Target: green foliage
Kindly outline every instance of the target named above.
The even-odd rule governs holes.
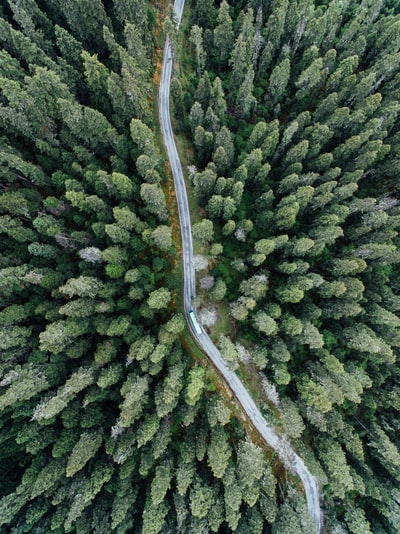
[[[140,194],[149,212],[155,214],[161,220],[165,220],[167,217],[165,198],[163,191],[159,185],[154,183],[148,184],[146,183],[141,185]]]
[[[147,301],[150,308],[155,309],[161,309],[167,307],[171,299],[171,295],[170,291],[166,288],[160,288],[151,292]]]
[[[201,518],[205,517],[208,513],[212,505],[212,498],[213,494],[212,489],[207,483],[203,482],[200,478],[196,478],[191,488],[190,493],[190,506],[191,512],[194,517]]]
[[[3,411],[6,407],[17,405],[22,401],[27,401],[42,391],[47,389],[49,385],[45,374],[40,368],[28,363],[24,367],[16,366],[3,374],[1,385],[8,388],[3,390],[0,399],[0,407]]]
[[[120,416],[119,423],[121,427],[128,427],[140,416],[143,411],[147,398],[146,394],[148,390],[148,378],[144,376],[142,377],[135,376],[135,374],[130,374],[122,386],[120,391],[124,399],[120,407]]]
[[[225,336],[224,334],[220,334],[219,342],[218,343],[222,356],[226,362],[229,368],[233,370],[238,367],[238,355],[237,350],[234,344],[229,337]]]
[[[329,484],[334,495],[340,498],[344,498],[346,491],[351,491],[354,487],[348,464],[347,464],[345,455],[340,445],[331,441],[327,441],[323,445],[320,452],[321,458],[327,469],[329,478]]]
[[[172,295],[165,277],[170,268],[168,256],[174,252],[164,193],[160,185],[163,177],[149,109],[153,51],[151,37],[157,15],[156,8],[143,0],[106,4],[84,1],[60,7],[47,6],[46,13],[35,3],[10,1],[7,20],[0,14],[1,39],[2,145],[0,150],[2,187],[0,198],[2,245],[0,264],[0,347],[1,357],[0,404],[3,434],[0,445],[1,482],[0,487],[1,528],[5,530],[78,532],[119,530],[124,533],[139,524],[145,533],[160,531],[184,481],[177,487],[174,476],[179,442],[194,443],[193,428],[200,424],[197,413],[204,401],[205,371],[190,373],[188,356],[184,354],[178,337],[186,325],[183,315],[168,313]],[[216,108],[206,119],[219,126],[226,109],[222,85],[205,78],[204,95]],[[210,478],[217,480],[203,458],[199,485]],[[218,410],[216,424],[230,421],[225,410]],[[177,531],[178,518],[173,514],[168,520],[173,531]],[[186,97],[176,98],[183,115]],[[231,443],[227,440],[227,455],[232,455]]]
[[[153,506],[158,506],[164,501],[166,492],[167,492],[170,486],[170,482],[172,475],[171,470],[171,466],[167,464],[165,465],[160,465],[156,468],[155,475],[151,485],[151,498]]]
[[[279,503],[275,497],[275,479],[257,447],[240,440],[242,429],[214,392],[203,367],[193,365],[179,342],[185,319],[170,312],[173,288],[166,279],[173,248],[162,181],[164,177],[152,119],[153,38],[158,14],[155,4],[142,0],[46,2],[9,1],[0,14],[1,159],[0,352],[1,359],[0,520],[2,531],[35,532],[193,532],[214,531],[308,533],[313,530],[303,498],[280,480]],[[395,2],[214,2],[204,0],[193,3],[192,47],[187,48],[199,73],[197,80],[184,75],[172,87],[173,101],[182,131],[192,132],[198,168],[193,177],[194,193],[209,218],[194,229],[201,244],[217,241],[210,249],[217,279],[209,298],[229,301],[234,335],[245,340],[257,368],[264,370],[279,392],[282,427],[295,440],[305,435],[318,460],[327,518],[355,533],[393,531],[398,527],[398,364],[394,359],[399,347],[398,248],[399,209],[397,204],[399,19]],[[221,338],[221,350],[232,368],[238,364],[236,339]],[[165,21],[174,41],[176,58],[181,55],[171,15]],[[180,68],[186,69],[188,57],[183,55]]]
[[[217,24],[214,29],[213,34],[213,40],[215,49],[220,66],[225,65],[228,59],[233,46],[233,42],[234,34],[232,26],[232,20],[229,11],[229,6],[226,0],[223,0],[220,5],[218,13]]]
[[[185,396],[186,403],[190,406],[193,406],[197,403],[201,396],[205,385],[204,381],[205,371],[204,367],[195,367],[190,370],[189,376],[189,381],[186,389]]]
[[[228,465],[231,454],[231,451],[227,441],[226,433],[221,426],[217,426],[212,429],[210,443],[207,450],[208,463],[213,473],[216,478],[222,478]]]
[[[254,324],[257,330],[264,334],[268,336],[274,335],[278,332],[278,327],[275,320],[263,311],[258,311],[254,317]]]
[[[66,468],[66,476],[71,477],[73,476],[84,467],[87,462],[95,455],[102,443],[102,436],[96,433],[83,432],[74,447],[68,459],[68,462]]]
[[[193,225],[192,230],[194,239],[197,239],[201,243],[206,243],[213,240],[213,223],[206,219],[202,221]]]
[[[93,369],[89,367],[87,368],[81,367],[67,379],[64,385],[59,387],[55,395],[37,405],[32,415],[32,419],[43,423],[59,414],[78,393],[94,382],[94,374]]]
[[[241,446],[238,452],[237,465],[237,477],[240,489],[241,489],[243,500],[252,506],[257,502],[258,496],[258,482],[263,475],[264,460],[262,450],[252,443],[246,441],[241,443]]]
[[[157,247],[162,251],[170,251],[173,244],[172,239],[172,232],[169,226],[164,225],[160,225],[154,230],[151,235],[154,242]]]

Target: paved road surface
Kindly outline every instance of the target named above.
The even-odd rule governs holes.
[[[267,444],[275,450],[279,449],[281,440],[273,428],[268,425],[244,386],[236,374],[227,367],[219,351],[203,328],[200,326],[201,333],[197,334],[188,314],[192,309],[191,299],[196,295],[195,278],[193,263],[193,246],[190,214],[182,168],[176,146],[171,125],[169,105],[170,87],[173,59],[171,45],[168,37],[165,46],[161,79],[159,93],[159,106],[160,124],[174,179],[179,212],[182,240],[184,275],[184,306],[186,318],[193,336],[199,345],[208,356],[221,375],[222,375],[245,412]],[[316,525],[316,532],[320,534],[323,530],[323,519],[320,504],[318,485],[316,479],[312,476],[299,456],[294,454],[293,468],[302,481],[305,490],[309,511]],[[178,23],[180,23],[184,5],[184,0],[175,0],[174,6]]]

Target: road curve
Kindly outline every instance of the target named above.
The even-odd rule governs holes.
[[[195,326],[189,317],[189,313],[192,309],[192,298],[196,295],[195,276],[193,264],[193,245],[190,214],[183,172],[173,134],[170,116],[170,85],[173,62],[173,55],[170,41],[167,37],[164,49],[162,71],[159,92],[159,117],[161,130],[170,163],[175,185],[181,229],[184,273],[184,307],[186,319],[192,334],[197,343],[203,350],[223,377],[238,401],[256,429],[270,447],[279,451],[281,440],[273,428],[268,425],[238,376],[228,368],[218,349],[201,326],[197,328],[201,333],[196,332]],[[302,481],[305,491],[310,514],[316,526],[316,533],[321,534],[323,531],[323,518],[320,506],[320,500],[317,480],[308,470],[303,461],[297,454],[293,453],[293,469]],[[185,0],[175,0],[174,6],[178,27],[181,20]]]

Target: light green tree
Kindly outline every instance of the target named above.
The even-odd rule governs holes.
[[[112,241],[114,243],[128,244],[130,240],[130,234],[126,229],[122,228],[117,224],[113,223],[114,224],[107,224],[104,228],[105,232],[109,237]]]
[[[322,461],[327,470],[329,478],[329,483],[332,493],[337,497],[341,499],[345,497],[346,493],[352,490],[354,486],[345,454],[341,446],[336,442],[331,439],[326,439],[321,445],[319,452]]]
[[[158,289],[151,292],[147,301],[150,308],[158,310],[159,309],[167,308],[171,300],[172,296],[170,291],[166,288],[163,287]]]
[[[278,326],[275,320],[263,311],[259,310],[253,317],[253,323],[257,330],[268,336],[273,336],[277,334],[278,330]]]
[[[231,17],[229,13],[229,4],[224,0],[220,3],[217,20],[217,24],[213,32],[213,36],[214,48],[217,54],[218,60],[221,66],[226,64],[232,49],[234,36]]]
[[[289,58],[285,58],[282,62],[276,65],[272,71],[269,81],[269,90],[271,93],[274,103],[278,103],[284,95],[290,78],[291,67]]]
[[[122,386],[120,391],[124,399],[120,407],[119,426],[126,428],[130,427],[135,420],[141,415],[147,402],[147,393],[149,386],[149,382],[146,376],[141,377],[130,374]]]
[[[86,465],[89,460],[93,458],[100,447],[103,441],[101,434],[97,432],[83,432],[78,441],[74,447],[68,459],[66,470],[66,477],[72,477]]]
[[[2,393],[0,397],[0,409],[3,410],[20,402],[30,399],[39,393],[47,389],[49,385],[47,378],[42,371],[31,364],[26,364],[22,367],[16,364],[11,371],[4,373],[2,379],[2,388],[8,387]]]
[[[55,395],[43,401],[34,408],[32,419],[39,422],[45,421],[51,419],[57,415],[68,406],[69,402],[76,396],[76,394],[83,390],[95,381],[95,375],[94,370],[90,367],[80,367],[77,371],[72,374],[67,380],[64,385],[59,387]]]
[[[298,383],[298,389],[301,396],[308,406],[315,407],[323,413],[329,412],[332,408],[332,403],[323,387],[319,384],[312,380],[308,378],[304,378],[301,382]]]
[[[172,237],[172,231],[170,227],[165,225],[160,225],[152,231],[151,235],[154,242],[157,247],[162,251],[166,252],[170,251],[173,244]]]
[[[147,210],[151,213],[155,214],[161,221],[167,219],[168,215],[166,207],[166,203],[164,193],[162,189],[158,184],[150,183],[142,183],[140,190],[140,195],[142,199],[145,203]]]
[[[151,498],[153,506],[158,506],[165,500],[165,496],[167,492],[170,487],[172,475],[172,471],[170,463],[163,463],[165,464],[158,465],[155,471],[155,475],[152,481],[151,486]]]
[[[224,490],[225,519],[232,531],[236,530],[239,520],[241,515],[239,511],[242,500],[242,496],[240,487],[236,476],[234,467],[230,465],[226,471],[223,478]]]
[[[264,463],[263,450],[256,445],[248,441],[242,441],[238,450],[237,467],[236,472],[239,486],[242,494],[243,500],[253,507],[258,498],[259,488],[259,481],[263,475]]]
[[[204,244],[208,242],[212,241],[214,233],[213,225],[212,221],[206,219],[201,220],[203,221],[193,224],[192,229],[193,237],[201,243]]]
[[[158,155],[155,148],[154,139],[154,135],[148,126],[138,119],[132,119],[130,126],[130,131],[131,137],[133,141],[137,146],[141,152],[149,156],[149,157],[157,159]]]
[[[253,65],[250,65],[247,70],[244,78],[240,86],[238,91],[236,100],[236,104],[239,114],[242,119],[247,119],[250,115],[258,100],[253,96],[254,84],[254,79],[255,75]]]
[[[220,349],[222,356],[226,362],[229,368],[233,370],[238,367],[238,355],[237,350],[234,344],[229,337],[225,336],[224,334],[220,334],[218,345]]]
[[[189,499],[191,512],[194,517],[201,518],[206,517],[208,513],[212,506],[213,500],[213,492],[211,487],[206,484],[207,483],[197,476],[195,479],[190,491]]]
[[[208,464],[216,478],[222,478],[227,468],[231,454],[231,450],[228,442],[226,433],[221,426],[217,425],[212,429],[210,443],[207,449]]]
[[[191,368],[189,373],[189,377],[187,385],[185,392],[185,399],[186,403],[190,406],[194,406],[199,400],[202,394],[205,387],[205,381],[204,383],[205,373],[205,368],[198,366]]]
[[[103,287],[103,285],[101,281],[94,277],[82,276],[77,277],[79,278],[72,278],[67,281],[66,284],[58,288],[59,292],[69,297],[70,298],[74,296],[93,298],[100,292]]]
[[[81,57],[83,62],[85,78],[90,91],[91,101],[94,107],[103,108],[107,108],[108,102],[106,95],[107,95],[107,80],[109,72],[105,65],[98,59],[98,55],[96,54],[91,55],[86,50],[82,50]]]
[[[164,526],[165,519],[170,507],[166,502],[162,502],[156,506],[152,504],[151,499],[147,499],[142,516],[143,519],[142,528],[141,530],[142,534],[159,534]]]
[[[203,29],[197,25],[193,25],[190,32],[190,42],[194,44],[195,49],[197,64],[197,76],[200,77],[204,69],[205,65],[205,53],[203,45]]]
[[[180,394],[184,386],[183,379],[183,369],[181,365],[175,365],[169,372],[162,382],[159,383],[155,391],[155,396],[156,412],[159,417],[163,417],[171,412],[178,404]]]

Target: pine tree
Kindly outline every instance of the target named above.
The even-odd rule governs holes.
[[[190,40],[193,44],[195,48],[196,53],[197,65],[197,76],[200,77],[204,69],[205,65],[205,54],[203,44],[203,40],[202,36],[203,32],[202,28],[196,25],[191,27]]]
[[[226,0],[223,0],[220,5],[217,19],[218,23],[213,32],[213,39],[215,52],[217,56],[219,65],[222,66],[226,65],[231,51],[233,47],[233,43],[234,35],[232,25],[232,20],[229,13],[229,6]]]

